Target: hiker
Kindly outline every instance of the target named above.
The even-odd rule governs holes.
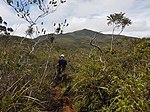
[[[64,55],[62,53],[60,57],[60,58],[57,63],[58,73],[59,74],[63,73],[65,70],[67,63],[68,62],[64,59]]]

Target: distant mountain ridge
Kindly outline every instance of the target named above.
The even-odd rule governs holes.
[[[92,36],[93,37],[96,33],[100,35],[106,36],[110,36],[113,34],[104,34],[100,32],[95,31],[88,29],[81,29],[83,30],[79,30],[67,33],[66,33],[62,35],[77,35],[82,36],[80,35],[85,36]],[[129,37],[135,38],[139,38],[134,36],[135,37],[132,36],[120,35],[118,36],[125,36],[131,38]],[[117,36],[119,35],[114,35]]]
[[[82,29],[84,30],[80,30],[68,33],[57,35],[55,35],[55,41],[58,45],[62,46],[71,47],[69,46],[78,47],[89,47],[90,45],[89,46],[90,40],[95,36],[93,35],[97,34],[97,38],[96,38],[95,42],[101,46],[104,46],[110,44],[111,40],[111,36],[113,35],[109,34],[105,34],[94,31],[87,29]],[[134,37],[130,37],[121,35],[117,36],[119,35],[115,35],[115,38],[120,39],[125,38],[123,37],[127,37],[131,39],[136,38]]]
[[[85,48],[92,47],[89,44],[91,39],[93,38],[96,33],[97,35],[97,37],[94,42],[100,46],[103,46],[110,45],[111,39],[111,34],[107,34],[99,33],[98,32],[87,29],[84,29],[76,31],[63,34],[58,35],[54,35],[54,39],[55,45],[61,48],[63,47],[64,48]],[[25,40],[30,43],[34,41],[34,40],[36,41],[40,39],[40,41],[43,45],[48,39],[52,38],[50,37],[47,38],[47,35],[43,35],[41,36],[40,36],[34,39],[28,39],[26,38]],[[17,41],[21,42],[23,38],[24,37],[20,38],[16,36],[4,36],[4,38],[0,38],[0,41],[3,43],[2,41],[8,40],[7,38],[11,39],[13,43],[13,40],[17,42]],[[133,39],[136,39],[133,37],[131,38],[131,37],[120,35],[115,35],[115,38],[117,38],[117,40],[120,40],[124,38]]]
[[[79,30],[72,32],[64,34],[65,35],[73,35],[86,36],[94,36],[94,34],[98,33],[98,32],[87,29],[81,29],[83,30]],[[100,33],[98,34],[105,35],[101,33]]]

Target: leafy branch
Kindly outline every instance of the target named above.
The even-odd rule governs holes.
[[[7,27],[7,22],[3,20],[3,19],[0,15],[0,32],[1,34],[10,35],[10,32],[11,34],[14,30],[10,27]]]

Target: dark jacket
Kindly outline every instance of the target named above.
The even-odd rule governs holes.
[[[65,68],[67,64],[67,61],[63,58],[62,58],[58,60],[58,66],[61,67]]]

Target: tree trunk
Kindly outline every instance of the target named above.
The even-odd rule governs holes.
[[[114,35],[115,28],[113,23],[112,37],[111,42],[111,47],[110,51],[111,53],[113,49],[113,45]]]

